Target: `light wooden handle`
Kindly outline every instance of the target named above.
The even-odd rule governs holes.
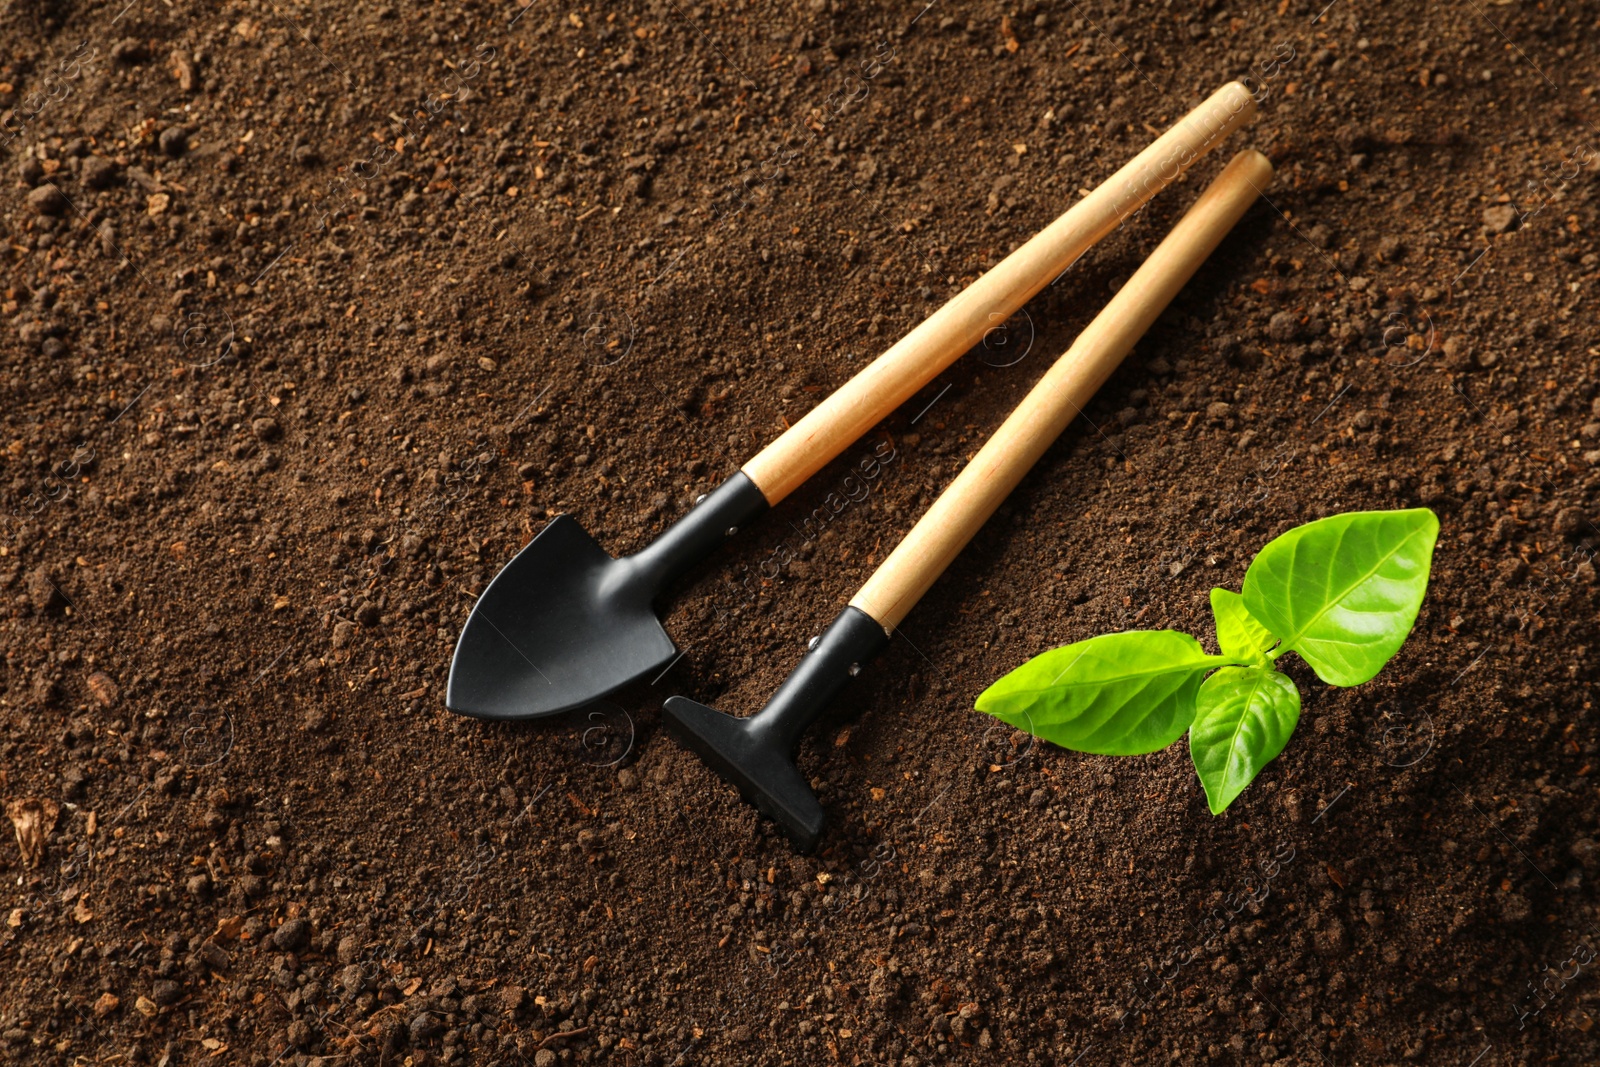
[[[850,603],[892,631],[1099,388],[1272,178],[1272,166],[1262,154],[1248,149],[1235,157],[1151,255],[1043,377],[868,580]]]
[[[778,502],[914,394],[1059,275],[1080,256],[1235,129],[1255,117],[1255,101],[1245,86],[1233,81],[1221,88],[1110,178],[928,318],[793,425],[742,468],[771,504]]]

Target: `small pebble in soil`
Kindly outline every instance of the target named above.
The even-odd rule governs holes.
[[[116,164],[110,160],[99,156],[91,156],[83,162],[79,172],[79,179],[85,187],[94,190],[102,190],[110,187],[116,179],[117,171]]]
[[[112,46],[110,54],[113,61],[121,65],[133,65],[144,62],[149,59],[149,53],[144,44],[135,38],[130,37],[123,39],[116,44]]]
[[[428,1011],[418,1013],[412,1017],[408,1025],[408,1029],[411,1039],[414,1043],[424,1041],[442,1032],[446,1028],[435,1013]]]
[[[27,578],[26,588],[28,598],[35,610],[41,613],[51,611],[63,605],[64,601],[57,587],[46,568],[40,567],[30,572]]]
[[[116,704],[119,693],[118,687],[113,679],[104,672],[94,672],[86,681],[91,694],[102,707],[111,707]]]
[[[1493,235],[1503,233],[1513,228],[1517,218],[1517,212],[1514,206],[1507,204],[1492,206],[1484,209],[1482,213],[1484,228]]]
[[[59,188],[52,184],[38,187],[28,194],[26,201],[30,209],[37,215],[50,217],[62,215],[67,209],[68,201]]]
[[[187,151],[189,143],[189,131],[181,126],[171,126],[162,131],[158,139],[159,146],[162,153],[172,158],[177,158],[181,156]]]
[[[1563,536],[1572,536],[1583,532],[1588,525],[1588,521],[1582,509],[1574,507],[1568,507],[1557,513],[1555,520],[1555,528],[1557,533]]]
[[[1298,336],[1300,328],[1299,318],[1295,313],[1288,311],[1281,311],[1274,314],[1268,322],[1268,334],[1271,339],[1280,342],[1288,342],[1293,340]]]
[[[311,934],[311,924],[304,918],[295,918],[286,921],[274,932],[273,939],[275,946],[284,951],[297,951],[303,948],[309,943]]]
[[[309,1047],[313,1039],[313,1034],[310,1024],[302,1019],[296,1019],[290,1023],[287,1029],[287,1037],[289,1044],[296,1048],[304,1048]]]

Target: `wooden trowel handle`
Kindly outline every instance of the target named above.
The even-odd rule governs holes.
[[[950,301],[808,413],[742,468],[771,505],[777,503],[981,340],[1120,223],[1235,129],[1254,118],[1255,102],[1245,86],[1235,81],[1222,87],[1095,190]]]
[[[850,603],[892,631],[1076,415],[1272,179],[1272,166],[1262,154],[1248,149],[1235,157],[1151,255],[1043,377],[857,593]]]

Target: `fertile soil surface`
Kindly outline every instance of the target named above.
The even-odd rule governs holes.
[[[1595,4],[1117,3],[644,2],[563,6],[12,0],[0,15],[4,172],[0,583],[5,615],[0,748],[0,1062],[68,1064],[1044,1063],[1524,1064],[1596,1062],[1600,1011],[1595,682],[1600,442]],[[677,588],[662,607],[683,655],[663,676],[554,723],[486,724],[446,712],[442,695],[453,644],[478,591],[551,516],[570,512],[614,554],[638,549],[804,411],[1229,79],[1250,76],[1261,116],[1070,269],[1013,320]],[[1297,736],[1224,816],[1210,816],[1183,743],[1146,758],[1087,757],[1037,743],[971,710],[983,687],[1037,652],[1112,629],[1174,627],[1213,641],[1207,603],[1273,534],[1333,511],[1422,505],[1442,518],[1432,585],[1409,643],[1374,683],[1334,690],[1287,658],[1306,703]],[[660,728],[660,701],[678,692],[741,714],[758,708],[820,630],[1235,150],[1254,146],[1278,167],[1273,187],[801,747],[832,822],[820,852],[805,857]]]

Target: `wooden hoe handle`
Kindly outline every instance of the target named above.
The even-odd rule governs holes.
[[[1060,274],[1080,256],[1235,129],[1253,119],[1256,105],[1248,89],[1233,81],[1217,91],[1110,178],[928,318],[793,425],[743,467],[743,472],[760,490],[770,505],[778,502],[935,377]]]
[[[891,632],[1081,409],[1272,179],[1272,164],[1260,153],[1248,149],[1235,157],[1151,255],[1040,380],[858,592],[850,603]]]

